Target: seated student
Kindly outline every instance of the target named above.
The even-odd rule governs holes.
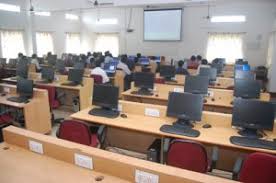
[[[203,59],[201,62],[201,65],[208,65],[208,60],[207,59]]]
[[[88,52],[87,55],[86,64],[91,64],[91,58],[94,58],[92,54],[90,53],[92,52]]]
[[[203,67],[208,68],[212,67],[209,65],[208,66],[208,61],[205,59],[203,59],[201,63],[198,67],[197,71],[198,75],[200,72],[200,68],[205,68]]]
[[[39,72],[41,71],[41,66],[40,68],[39,62],[37,58],[37,55],[35,54],[32,55],[31,64],[35,64],[36,68],[36,71]]]
[[[188,63],[188,69],[197,69],[199,64],[197,61],[196,55],[195,57],[194,55],[192,56],[191,57]]]
[[[190,75],[188,71],[187,70],[183,68],[184,62],[185,61],[180,60],[178,63],[178,68],[176,70],[176,74],[185,75]]]
[[[196,60],[198,64],[201,64],[202,60],[202,56],[201,55],[197,55]]]
[[[117,69],[119,69],[123,71],[125,76],[124,75],[124,80],[125,86],[124,90],[128,90],[130,87],[132,79],[132,75],[130,70],[128,66],[127,65],[128,59],[126,55],[122,55],[121,60],[120,58],[119,62],[117,66]]]
[[[141,58],[141,53],[137,53],[137,55],[134,60],[135,62],[136,65],[138,63],[140,58]]]
[[[105,56],[104,63],[106,64],[112,62],[113,60],[112,54],[108,51],[105,52]]]
[[[95,67],[93,70],[92,68],[91,75],[100,75],[102,78],[102,82],[104,83],[108,83],[110,81],[109,78],[106,73],[101,67],[101,63],[99,60],[95,62]]]

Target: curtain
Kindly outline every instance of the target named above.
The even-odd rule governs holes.
[[[1,30],[1,42],[2,54],[3,58],[7,58],[8,59],[13,58],[17,58],[18,53],[20,52],[24,54],[25,54],[25,49],[24,45],[23,32],[21,31],[8,31],[3,30],[2,32]]]
[[[80,34],[78,33],[66,33],[66,53],[79,54],[80,54],[81,50],[81,45]]]
[[[117,57],[119,54],[119,38],[118,34],[98,34],[95,43],[95,51],[98,52],[102,52],[109,51],[113,56]]]
[[[235,60],[239,58],[243,58],[243,33],[209,33],[208,39],[207,52],[207,56],[206,56],[209,61],[211,61],[216,58],[224,58],[226,59],[226,63],[231,64],[235,63]]]
[[[41,56],[45,55],[49,52],[50,52],[54,53],[54,49],[53,42],[52,34],[48,32],[37,32],[36,35],[36,41],[37,51],[37,55],[41,57]]]
[[[271,33],[271,34],[269,38],[268,52],[267,55],[267,62],[266,66],[269,67],[271,66],[273,57],[274,51],[276,48],[276,32],[275,32]]]

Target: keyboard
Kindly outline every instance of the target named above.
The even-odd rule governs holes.
[[[160,129],[160,131],[167,133],[169,133],[179,135],[191,137],[198,137],[200,134],[200,132],[196,130],[189,128],[184,128],[186,127],[180,128],[182,127],[176,127],[172,125],[163,125]]]
[[[18,77],[11,77],[10,80],[12,80],[17,81],[18,79]]]
[[[52,83],[46,80],[39,80],[41,81],[36,81],[36,83],[41,84],[47,84]]]
[[[151,96],[154,94],[151,92],[137,91],[132,91],[131,94],[136,95],[142,95],[147,96]]]
[[[89,111],[89,113],[90,115],[103,117],[110,118],[117,118],[119,116],[120,112],[112,110],[106,110],[99,108],[95,108]]]
[[[28,98],[22,97],[11,97],[6,99],[9,101],[19,103],[24,103],[28,102]]]
[[[65,82],[67,83],[63,83],[60,85],[69,86],[78,86],[80,84],[73,82]]]
[[[236,136],[232,136],[231,138],[230,136],[230,142],[235,145],[247,147],[258,148],[272,150],[276,150],[276,142],[264,140],[255,138],[243,137]]]

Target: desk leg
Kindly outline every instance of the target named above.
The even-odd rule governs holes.
[[[160,155],[160,163],[163,164],[164,164],[164,155],[163,151],[164,143],[164,137],[161,137],[161,142]]]

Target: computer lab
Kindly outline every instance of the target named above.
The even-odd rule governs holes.
[[[0,0],[0,183],[77,183],[206,183],[276,183],[276,0],[95,0]]]

